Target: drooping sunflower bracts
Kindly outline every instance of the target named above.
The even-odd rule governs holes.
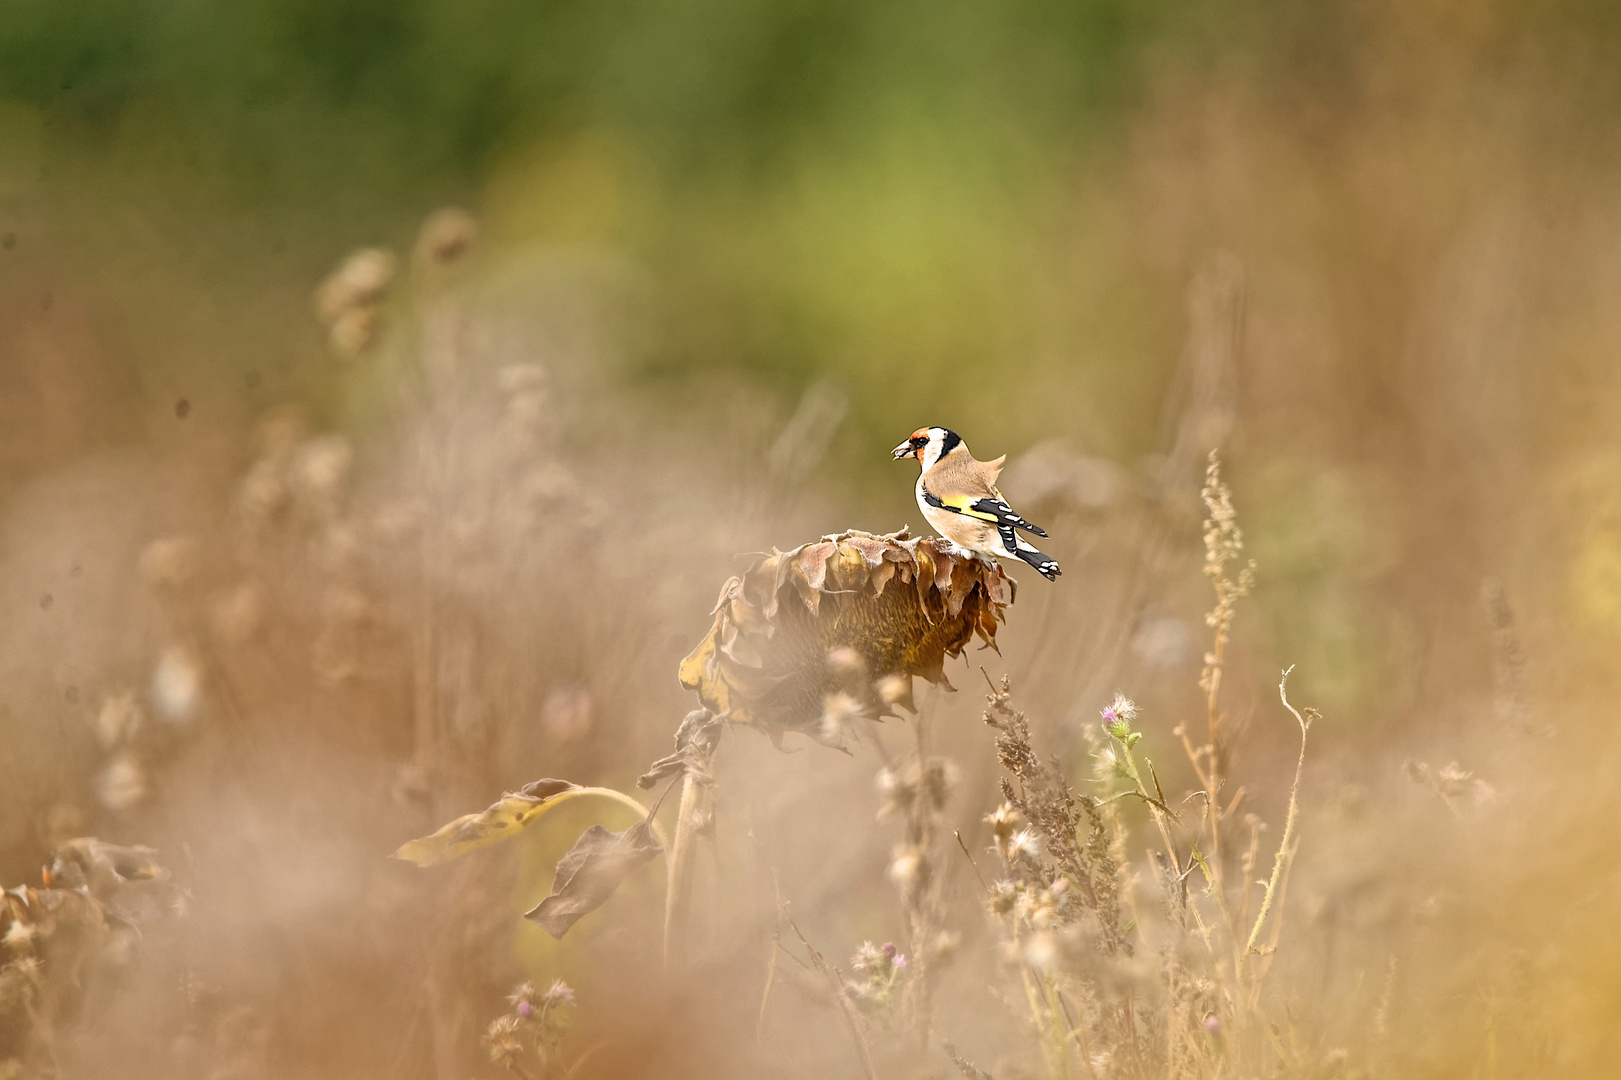
[[[884,536],[850,530],[785,552],[773,550],[723,585],[710,631],[680,666],[680,682],[697,693],[704,706],[728,721],[756,726],[776,740],[787,730],[819,735],[830,696],[854,693],[874,715],[894,715],[892,705],[911,706],[910,682],[914,675],[950,687],[942,666],[976,638],[994,649],[997,626],[1015,595],[1015,582],[994,562],[970,556],[941,540],[910,537],[906,530]]]

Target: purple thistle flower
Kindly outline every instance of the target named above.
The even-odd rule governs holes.
[[[524,1019],[528,1019],[532,1017],[534,1013],[534,1006],[527,1000],[520,1000],[517,1004],[516,1009],[517,1015]]]
[[[1204,1023],[1204,1027],[1209,1035],[1219,1037],[1222,1033],[1222,1025],[1218,1017],[1213,1013],[1206,1016]]]
[[[1117,697],[1115,702],[1099,711],[1105,732],[1116,739],[1125,740],[1130,733],[1130,720],[1133,714],[1128,703]]]
[[[898,952],[897,946],[891,942],[886,942],[880,950],[885,958],[893,961],[896,957]]]

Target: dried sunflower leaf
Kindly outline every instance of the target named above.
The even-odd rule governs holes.
[[[484,811],[459,817],[427,836],[409,841],[396,850],[394,857],[426,868],[510,838],[559,804],[578,797],[589,796],[605,797],[635,809],[639,813],[646,812],[636,800],[614,789],[582,786],[563,780],[543,779],[529,784],[517,792],[509,792]]]
[[[804,603],[814,613],[818,612],[826,575],[826,563],[820,559],[809,561],[801,558],[795,566],[795,572],[789,576]]]
[[[519,791],[521,795],[545,800],[580,787],[572,782],[553,778],[544,778],[524,785]]]
[[[870,579],[875,596],[881,596],[888,583],[897,573],[898,568],[896,563],[886,560],[873,567],[870,573]]]
[[[874,568],[884,561],[893,547],[877,537],[851,536],[843,542],[860,553],[869,568]]]
[[[808,584],[813,589],[819,591],[824,588],[827,561],[837,548],[831,541],[809,545],[803,550],[796,562],[804,573]]]
[[[649,830],[649,823],[644,821],[620,833],[613,833],[600,824],[589,827],[556,865],[552,894],[524,915],[556,938],[560,938],[582,917],[603,904],[630,872],[663,850]]]
[[[723,725],[708,709],[698,709],[688,713],[678,728],[675,738],[676,748],[674,753],[654,762],[637,781],[638,788],[649,789],[660,781],[684,774],[699,776],[707,775],[706,762],[712,755]]]

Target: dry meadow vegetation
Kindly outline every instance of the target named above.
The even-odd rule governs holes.
[[[270,268],[238,254],[256,226],[216,192],[188,211],[220,250],[200,255],[119,204],[79,160],[49,198],[0,181],[0,1080],[47,1078],[807,1078],[1045,1080],[1605,1077],[1621,1054],[1621,941],[1616,932],[1617,648],[1621,643],[1621,154],[1593,125],[1612,94],[1601,50],[1514,6],[1368,5],[1347,70],[1322,73],[1310,34],[1280,71],[1201,53],[1146,49],[1141,95],[1093,162],[1055,165],[1042,220],[991,219],[881,274],[860,245],[817,258],[863,231],[818,184],[691,218],[781,252],[763,271],[745,246],[708,251],[688,280],[614,235],[533,225],[574,202],[635,223],[666,212],[617,129],[506,157],[477,198]],[[957,427],[984,458],[1011,450],[1003,490],[1052,535],[1059,581],[961,558],[919,532],[910,471],[883,461],[896,436],[928,422]],[[724,290],[796,298],[728,323]],[[779,337],[828,360],[775,370],[758,360]],[[955,218],[981,196],[935,192],[928,212]],[[886,220],[909,255],[928,223]]]

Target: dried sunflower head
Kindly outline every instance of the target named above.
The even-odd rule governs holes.
[[[941,540],[913,538],[904,531],[882,536],[852,530],[785,552],[773,550],[723,585],[710,632],[681,664],[680,679],[710,711],[732,722],[756,725],[777,740],[784,731],[798,731],[820,740],[830,697],[853,694],[877,715],[894,715],[893,704],[909,706],[912,675],[948,685],[942,665],[977,637],[994,648],[997,626],[1015,593],[1015,583],[997,565],[965,555]]]

